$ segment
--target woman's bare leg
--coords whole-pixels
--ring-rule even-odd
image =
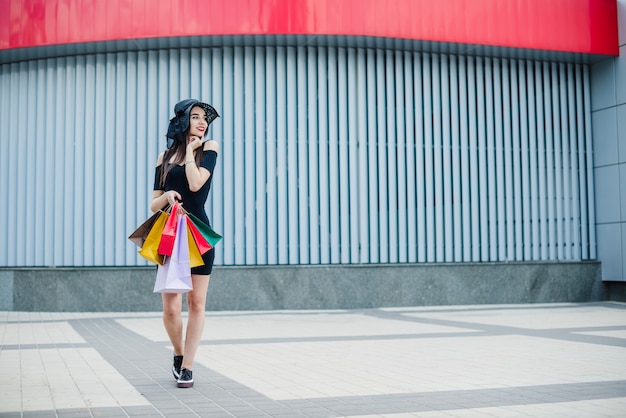
[[[205,307],[210,275],[192,275],[193,290],[187,293],[188,319],[184,349],[184,357],[182,367],[192,371],[194,359],[203,333],[205,321]]]
[[[163,321],[164,325],[173,347],[174,351],[174,355],[183,355],[183,349],[184,350],[182,337],[183,335],[182,306],[182,295],[178,294],[162,293],[163,309]]]

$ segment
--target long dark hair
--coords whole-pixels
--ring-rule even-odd
[[[166,150],[163,156],[160,183],[161,187],[165,188],[165,180],[168,174],[173,167],[182,163],[184,164],[186,156],[186,142],[175,141],[174,145],[170,148]],[[199,166],[202,159],[203,146],[199,146],[194,152],[195,163]],[[185,137],[186,139],[189,132],[189,128],[185,133]]]

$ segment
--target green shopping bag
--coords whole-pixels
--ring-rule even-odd
[[[206,239],[209,244],[213,247],[222,239],[222,236],[217,233],[209,226],[194,215],[190,213],[187,214],[193,223],[200,232],[202,236]]]

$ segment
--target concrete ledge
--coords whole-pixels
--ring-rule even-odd
[[[207,310],[340,309],[353,309],[398,306],[570,302],[605,301],[605,291],[599,262],[477,263],[364,265],[214,267],[207,302]],[[161,311],[161,296],[152,292],[156,268],[130,268],[97,268],[75,269],[58,268],[0,269],[0,309],[19,311]]]
[[[606,301],[626,302],[626,281],[608,281],[604,283],[605,289]]]

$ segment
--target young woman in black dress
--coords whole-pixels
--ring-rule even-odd
[[[157,161],[151,210],[155,212],[177,201],[188,211],[210,226],[204,207],[210,188],[219,149],[217,141],[205,139],[210,123],[219,116],[212,106],[193,99],[188,99],[177,103],[174,108],[175,115],[170,122],[167,135],[168,145],[167,150],[160,154]],[[190,269],[193,289],[187,293],[188,317],[186,333],[183,342],[182,294],[162,293],[163,309],[163,322],[174,349],[173,374],[179,387],[193,387],[192,369],[194,360],[202,335],[205,319],[205,304],[214,257],[214,248],[203,254],[204,265]]]

